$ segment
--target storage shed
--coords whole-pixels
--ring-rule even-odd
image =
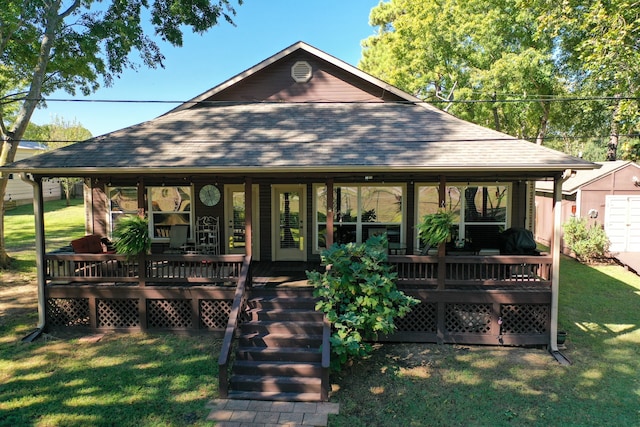
[[[590,170],[579,170],[563,184],[562,199],[562,223],[569,221],[570,217],[587,217],[591,223],[603,226],[611,243],[610,252],[614,254],[621,252],[640,252],[640,165],[630,161],[611,161],[607,162],[598,162],[601,168]],[[544,244],[549,244],[552,234],[551,207],[553,203],[553,182],[538,181],[536,185],[536,210],[535,233],[536,240]],[[570,252],[562,242],[562,250],[566,253]]]

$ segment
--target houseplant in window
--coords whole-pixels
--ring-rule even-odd
[[[452,235],[454,215],[452,211],[441,209],[434,213],[425,215],[417,226],[419,233],[419,237],[425,247],[425,251],[432,247],[437,247],[442,243],[448,241]]]
[[[129,258],[133,258],[141,254],[148,253],[151,247],[151,241],[149,233],[148,219],[135,215],[119,218],[113,233],[115,242],[114,242],[117,253],[125,255]]]

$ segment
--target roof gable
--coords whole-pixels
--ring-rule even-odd
[[[599,166],[596,169],[584,170],[579,171],[573,176],[567,179],[563,184],[563,194],[573,194],[582,188],[588,185],[604,178],[618,171],[628,167],[634,167],[640,171],[640,166],[630,161],[616,160],[617,161],[595,162],[595,164]],[[553,191],[553,184],[549,182],[538,182],[536,185],[536,190],[545,192],[549,192]]]
[[[168,114],[190,108],[200,103],[219,102],[378,102],[391,101],[422,102],[419,99],[303,42],[297,42],[254,66],[190,100],[165,114]],[[296,82],[291,75],[291,68],[299,61],[307,62],[312,67],[312,76],[308,82]]]

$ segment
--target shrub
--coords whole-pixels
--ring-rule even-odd
[[[578,260],[586,262],[593,262],[606,258],[610,243],[603,228],[599,225],[595,224],[590,227],[586,218],[573,218],[568,222],[563,225],[564,233],[564,240],[567,245],[575,254]]]
[[[147,253],[151,247],[151,240],[149,234],[148,219],[133,215],[120,218],[116,225],[113,233],[115,241],[114,243],[117,253],[123,254],[132,257],[142,253]]]
[[[380,334],[391,334],[396,328],[393,318],[405,316],[418,301],[398,290],[395,281],[397,275],[387,261],[386,236],[372,236],[365,244],[350,243],[341,245],[335,244],[322,254],[323,263],[328,267],[325,272],[307,272],[308,279],[315,288],[314,295],[321,298],[315,309],[325,312],[334,329],[331,338],[332,353],[331,364],[333,369],[338,370],[352,358],[363,357],[371,353],[372,347],[367,341],[373,340]]]

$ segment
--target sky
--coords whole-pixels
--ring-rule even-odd
[[[177,48],[163,44],[162,51],[166,58],[164,62],[165,68],[150,69],[140,66],[137,71],[127,70],[109,87],[104,87],[87,97],[78,94],[73,96],[61,91],[48,95],[48,99],[81,100],[92,100],[92,102],[70,102],[49,101],[46,108],[36,110],[31,121],[39,125],[51,123],[56,116],[67,122],[77,122],[97,136],[152,119],[174,108],[178,104],[156,103],[113,103],[93,102],[99,100],[112,100],[187,101],[255,65],[298,41],[302,41],[356,67],[361,57],[361,41],[374,34],[376,28],[369,26],[369,13],[381,0],[244,0],[242,5],[236,7],[235,27],[223,20],[202,36],[186,32],[183,47]]]

